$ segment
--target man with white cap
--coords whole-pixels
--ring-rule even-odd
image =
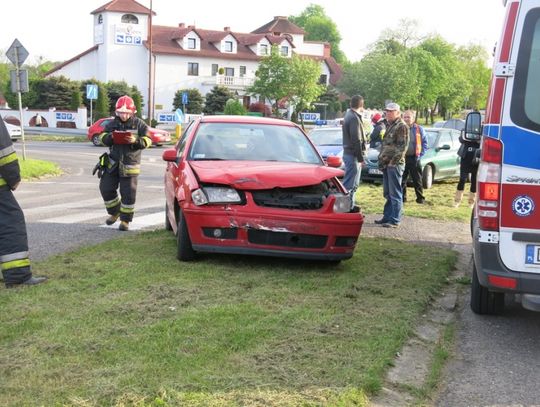
[[[385,115],[388,123],[382,143],[381,151],[378,158],[379,167],[383,173],[383,195],[386,200],[383,211],[383,218],[374,222],[385,227],[393,228],[398,227],[401,221],[403,204],[402,197],[402,189],[401,185],[403,172],[405,167],[405,155],[409,142],[409,128],[401,118],[400,106],[396,103],[387,103],[385,110]]]

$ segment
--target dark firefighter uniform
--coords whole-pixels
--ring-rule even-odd
[[[26,226],[23,212],[14,196],[12,191],[21,180],[18,159],[8,131],[2,119],[0,117],[0,263],[5,286],[20,284],[32,279],[29,257]]]
[[[131,222],[133,218],[136,196],[138,176],[140,172],[141,150],[150,147],[152,142],[148,135],[148,127],[145,122],[133,115],[126,122],[122,122],[118,116],[106,126],[104,133],[100,136],[102,144],[109,146],[109,161],[106,170],[100,180],[100,190],[108,215],[115,215],[120,214],[120,221]],[[114,144],[113,137],[113,131],[131,131],[137,138],[134,144]],[[117,192],[120,185],[120,198]]]

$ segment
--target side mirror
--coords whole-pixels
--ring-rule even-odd
[[[479,112],[470,112],[467,116],[464,129],[462,135],[463,139],[470,141],[477,141],[481,139],[482,132],[481,115]]]
[[[337,168],[341,167],[342,163],[342,158],[338,156],[328,156],[326,160],[328,166],[331,167]]]
[[[177,162],[177,158],[178,158],[176,149],[172,148],[171,148],[163,151],[162,155],[162,159],[165,161],[170,162]]]

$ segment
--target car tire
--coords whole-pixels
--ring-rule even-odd
[[[181,261],[192,261],[195,257],[195,252],[193,249],[187,226],[184,215],[180,209],[179,216],[177,232],[177,259]]]
[[[429,189],[432,187],[433,181],[433,170],[432,166],[428,164],[424,168],[422,172],[422,180],[423,188],[425,189]]]
[[[99,134],[96,134],[92,136],[92,142],[94,146],[100,146],[102,145],[99,137]]]
[[[171,231],[173,230],[170,220],[169,222],[168,213],[168,205],[166,202],[165,209],[165,228],[167,231]]]
[[[470,306],[472,311],[477,314],[488,315],[500,315],[504,310],[504,293],[490,291],[486,288],[480,285],[477,274],[477,270],[473,261],[472,281],[471,286],[471,295]]]

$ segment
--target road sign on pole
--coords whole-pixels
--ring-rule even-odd
[[[15,93],[20,92],[24,93],[29,91],[28,70],[24,69],[18,70],[10,70],[11,92]]]
[[[26,160],[25,139],[21,92],[23,91],[23,86],[26,86],[26,91],[28,91],[28,76],[26,70],[21,70],[20,67],[30,54],[16,38],[6,53],[7,58],[16,66],[15,75],[10,77],[12,81],[11,85],[13,90],[14,84],[18,95],[19,113],[20,118],[21,136],[22,144],[23,160]],[[21,85],[21,79],[23,79],[26,78],[24,83]]]

